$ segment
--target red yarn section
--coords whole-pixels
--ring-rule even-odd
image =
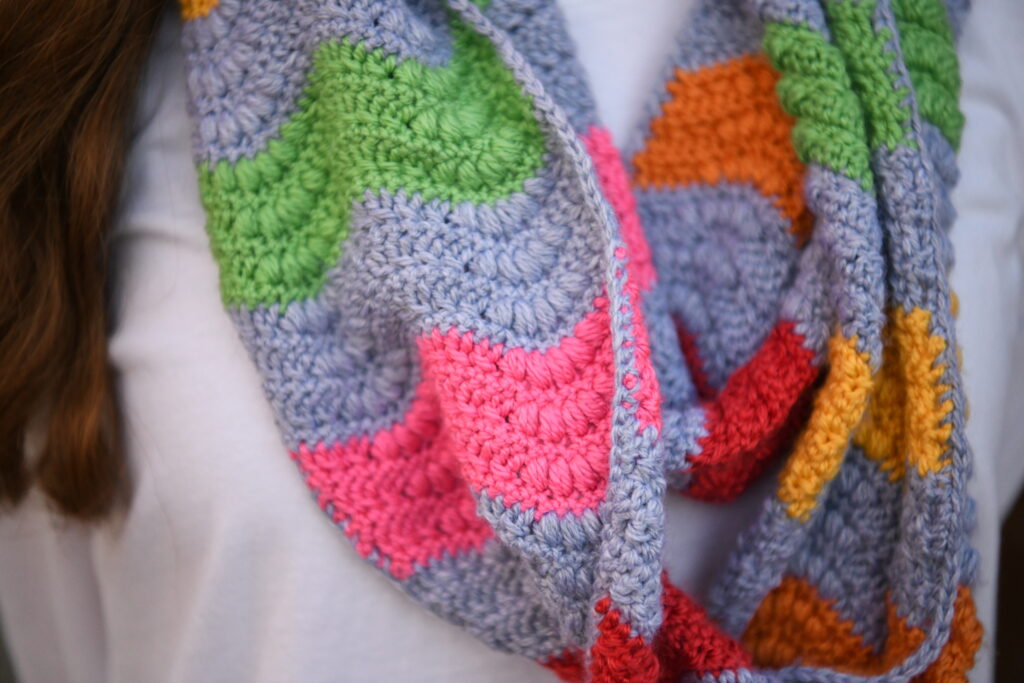
[[[706,436],[699,441],[700,453],[690,458],[693,479],[685,495],[707,501],[729,501],[739,495],[764,468],[767,463],[792,436],[794,409],[817,377],[818,370],[813,363],[814,354],[803,346],[803,337],[796,332],[792,322],[783,321],[776,326],[753,358],[731,376],[717,398],[706,406]]]
[[[667,576],[663,574],[663,596],[664,622],[655,639],[654,648],[661,663],[661,673],[658,683],[676,683],[685,672],[695,671],[699,676],[707,673],[718,675],[723,671],[749,667],[752,659],[741,645],[723,633],[711,622],[704,609],[668,580]]]
[[[578,683],[584,680],[584,666],[581,652],[568,650],[558,656],[550,658],[540,663],[555,673],[560,679],[569,683]]]
[[[702,608],[668,580],[667,575],[662,574],[663,623],[652,646],[639,637],[630,635],[632,629],[622,618],[619,611],[611,608],[611,600],[606,596],[595,605],[595,611],[603,616],[597,627],[599,634],[590,654],[590,681],[597,683],[676,683],[684,674],[693,672],[700,676],[709,673],[718,675],[724,671],[751,667],[751,658],[739,643],[719,631]],[[568,651],[542,663],[565,681],[576,683],[586,680],[582,653]]]
[[[659,680],[660,666],[652,647],[639,636],[632,636],[629,624],[622,620],[619,611],[610,609],[611,603],[610,598],[603,598],[595,605],[595,610],[604,616],[597,626],[599,634],[591,650],[590,681],[594,683],[654,683]]]

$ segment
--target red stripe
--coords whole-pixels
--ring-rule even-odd
[[[797,333],[792,322],[783,321],[776,326],[753,358],[731,376],[717,398],[706,406],[706,436],[699,440],[700,452],[689,459],[692,478],[685,495],[708,501],[728,501],[739,495],[788,441],[798,424],[801,411],[795,410],[819,373],[813,362],[814,354],[803,346],[803,336]]]
[[[621,617],[619,611],[610,608],[611,602],[609,598],[604,598],[595,605],[596,612],[604,615],[598,626],[599,634],[590,652],[590,682],[595,683],[657,683],[660,675],[660,664],[651,646],[638,636],[630,636],[631,628]]]
[[[693,672],[700,676],[709,673],[717,676],[726,670],[734,670],[751,667],[751,658],[741,645],[720,631],[700,606],[669,581],[663,572],[662,579],[663,623],[651,646],[638,636],[631,636],[631,628],[622,618],[619,611],[611,608],[611,600],[606,596],[595,605],[595,611],[603,616],[598,625],[598,636],[590,652],[590,681],[597,683],[676,683],[684,674]],[[565,681],[577,683],[586,679],[582,653],[567,651],[542,663]]]
[[[655,639],[655,650],[661,663],[662,672],[658,683],[676,683],[684,673],[694,671],[700,676],[708,672],[718,676],[723,670],[734,670],[751,666],[751,658],[741,645],[720,631],[713,623],[702,608],[668,580],[667,576],[663,574],[663,598],[664,620],[663,625]]]

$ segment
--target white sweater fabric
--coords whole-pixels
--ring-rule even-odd
[[[0,520],[0,617],[19,679],[25,683],[174,681],[539,682],[556,678],[533,662],[498,653],[410,602],[356,552],[315,504],[283,448],[256,373],[219,301],[216,266],[209,250],[191,151],[179,22],[169,12],[145,77],[115,239],[117,290],[110,354],[120,375],[128,447],[134,475],[134,496],[128,513],[99,526],[83,526],[52,515],[38,494]],[[1024,89],[1014,71],[1024,60],[1024,7],[1013,0],[978,1],[961,42],[967,123],[960,154],[964,178],[954,197],[961,214],[953,235],[958,262],[953,279],[962,303],[958,332],[964,349],[966,389],[972,408],[968,431],[977,457],[972,493],[978,502],[979,524],[974,540],[983,560],[975,595],[987,633],[972,680],[991,681],[999,518],[1012,502],[1024,475],[1024,221]],[[562,4],[602,116],[617,141],[628,142],[691,3],[678,0],[565,0]],[[700,597],[774,482],[768,475],[734,504],[719,506],[669,497],[665,558],[673,582]]]

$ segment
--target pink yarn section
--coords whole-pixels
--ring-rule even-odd
[[[424,566],[446,553],[453,554],[480,548],[493,534],[491,527],[476,515],[474,499],[451,459],[445,456],[450,446],[445,442],[437,399],[430,384],[423,382],[402,423],[376,433],[372,438],[365,436],[328,446],[321,443],[311,450],[303,444],[293,456],[306,476],[307,484],[316,492],[320,506],[331,511],[333,520],[344,525],[345,534],[353,539],[357,550],[363,557],[375,557],[378,565],[400,581],[412,575],[417,565]]]
[[[661,399],[658,381],[650,359],[650,349],[647,329],[641,305],[641,290],[648,291],[657,279],[650,252],[636,208],[636,201],[629,184],[629,179],[611,135],[607,130],[592,126],[582,140],[595,165],[595,169],[602,192],[614,210],[628,254],[615,254],[616,258],[626,259],[626,269],[629,276],[624,288],[633,310],[631,336],[636,348],[636,362],[640,377],[627,374],[623,380],[626,389],[635,390],[634,397],[638,403],[636,413],[641,430],[653,424],[660,434],[662,426],[660,409]]]

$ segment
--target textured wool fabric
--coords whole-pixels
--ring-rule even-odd
[[[977,562],[965,539],[973,516],[963,488],[970,466],[948,283],[951,187],[962,120],[953,39],[965,8],[936,0],[700,2],[679,41],[646,123],[623,160],[600,123],[556,6],[544,1],[447,2],[222,0],[183,3],[200,183],[225,302],[261,374],[284,440],[318,502],[356,547],[413,598],[495,647],[537,659],[568,680],[620,681],[699,680],[957,680],[970,668],[980,637],[969,588]],[[743,537],[704,610],[664,579],[661,556],[666,488],[707,501],[730,501],[777,458],[783,461],[776,494]]]

